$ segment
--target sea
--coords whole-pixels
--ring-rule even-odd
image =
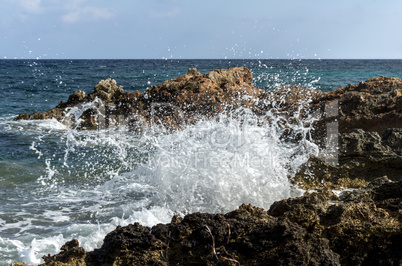
[[[311,155],[319,153],[319,147],[307,137],[310,130],[304,123],[290,125],[304,137],[293,140],[280,138],[285,120],[280,123],[261,124],[253,114],[246,111],[223,114],[212,121],[201,121],[173,133],[156,125],[140,132],[123,126],[87,131],[70,128],[55,120],[19,121],[12,120],[20,113],[42,112],[52,108],[78,89],[91,94],[95,85],[102,79],[112,78],[128,92],[144,91],[148,88],[187,73],[189,68],[195,68],[203,74],[215,69],[245,66],[252,70],[254,86],[267,91],[285,85],[299,85],[305,88],[326,92],[350,84],[356,84],[376,76],[390,76],[402,78],[402,60],[218,60],[4,60],[0,61],[0,265],[8,265],[15,261],[36,265],[41,263],[43,255],[58,253],[64,243],[74,238],[88,251],[99,248],[106,234],[118,227],[137,222],[147,226],[170,222],[172,216],[196,212],[226,213],[245,203],[268,209],[273,202],[290,197],[301,196],[304,191],[290,184],[289,179]],[[279,120],[278,113],[267,110],[267,116]]]

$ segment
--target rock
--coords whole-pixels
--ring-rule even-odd
[[[68,105],[66,106],[72,106],[81,102],[85,99],[87,95],[86,94],[84,91],[78,90],[80,91],[76,91],[71,95],[70,95],[68,100],[66,104]]]
[[[361,129],[354,129],[347,133],[344,133],[339,136],[339,148],[338,159],[336,164],[327,161],[322,157],[312,157],[309,162],[302,166],[292,182],[296,183],[303,183],[305,188],[313,189],[326,183],[334,188],[345,187],[360,187],[366,183],[364,181],[372,181],[377,177],[386,175],[389,179],[397,181],[402,180],[402,128],[389,128],[381,133],[373,131],[365,131]],[[354,181],[355,186],[351,185]]]
[[[85,250],[81,247],[79,247],[79,245],[78,240],[74,239],[70,241],[65,243],[61,248],[62,252],[56,255],[51,256],[50,253],[48,256],[44,256],[43,259],[45,261],[44,265],[71,265],[82,266],[86,265],[85,259],[86,255],[86,254]],[[56,261],[59,263],[54,263]]]
[[[401,149],[402,145],[402,80],[398,78],[386,77],[376,77],[356,85],[349,85],[312,98],[311,109],[322,116],[314,125],[313,139],[321,148],[324,152],[317,157],[312,157],[299,171],[292,182],[301,184],[306,188],[313,189],[320,186],[341,187],[350,186],[361,187],[367,181],[371,181],[380,176],[386,175],[393,180],[402,180],[402,154]]]
[[[247,108],[265,122],[273,122],[266,112],[281,116],[289,123],[299,123],[301,118],[308,116],[316,117],[312,139],[320,146],[323,153],[310,159],[291,180],[295,185],[319,191],[299,198],[282,200],[273,204],[268,212],[248,205],[242,205],[236,210],[227,214],[190,214],[182,218],[174,217],[171,223],[150,228],[136,224],[118,228],[106,236],[102,247],[92,252],[85,252],[75,240],[65,244],[60,254],[44,257],[45,265],[91,265],[206,264],[210,265],[225,264],[259,265],[264,264],[359,265],[363,264],[400,265],[402,261],[401,205],[402,187],[402,79],[383,77],[373,78],[356,85],[349,85],[327,93],[305,89],[295,86],[285,86],[268,92],[252,87],[252,72],[246,68],[233,68],[212,71],[203,75],[195,69],[189,69],[188,73],[142,92],[127,93],[111,79],[101,81],[94,87],[94,92],[87,95],[81,91],[74,92],[67,101],[46,112],[19,115],[16,119],[45,119],[54,118],[73,127],[81,129],[97,129],[125,123],[135,130],[158,124],[170,130],[176,130],[203,119],[215,119],[220,113],[232,113],[240,108]],[[86,108],[80,117],[68,115],[68,111],[75,107]],[[356,190],[343,192],[340,196],[331,190],[341,188],[352,188]],[[292,129],[285,126],[282,139],[292,136]]]
[[[199,73],[196,68],[191,68],[189,69],[188,70],[188,75],[192,75],[193,76],[198,74],[196,73]]]
[[[90,94],[91,101],[92,100],[93,100],[97,97],[101,99],[103,102],[108,103],[112,102],[112,101],[117,99],[121,97],[120,96],[124,94],[124,90],[123,90],[122,86],[117,87],[117,82],[113,79],[109,78],[105,80],[101,80],[94,88],[94,93]]]
[[[402,211],[402,181],[392,183],[389,179],[386,183],[374,181],[370,186],[350,192],[344,192],[337,201],[328,201],[335,196],[325,192],[313,193],[300,198],[284,200],[274,203],[268,213],[276,217],[286,218],[303,226],[310,233],[329,240],[330,249],[340,255],[340,265],[360,265],[364,264],[383,265],[399,265],[402,261],[402,255],[399,251],[402,247],[401,215]]]
[[[336,119],[339,124],[339,133],[345,133],[358,128],[368,131],[375,131],[380,133],[389,128],[398,128],[402,127],[402,79],[391,77],[382,77],[372,78],[364,82],[354,85],[345,86],[324,94],[314,99],[312,103],[315,107],[319,107],[321,111],[325,111],[325,106],[330,104],[336,102],[339,108],[337,114],[329,117],[323,122],[327,123]]]
[[[14,120],[27,119],[46,119],[55,118],[65,124],[82,129],[94,129],[114,125],[116,120],[121,124],[127,124],[134,128],[152,124],[160,124],[170,129],[176,129],[199,120],[213,118],[219,113],[232,110],[241,107],[248,107],[253,106],[259,95],[265,92],[252,86],[252,74],[249,69],[242,67],[227,69],[215,70],[203,75],[195,69],[190,69],[188,73],[159,85],[148,88],[146,92],[142,93],[138,91],[131,93],[125,92],[121,86],[117,87],[116,81],[111,79],[102,80],[94,87],[94,92],[87,95],[81,91],[74,92],[66,103],[62,102],[54,108],[43,113],[21,114]],[[92,102],[97,98],[101,100],[86,109],[80,117],[82,121],[78,126],[75,122],[78,118],[66,115],[72,107],[84,108],[85,104]]]
[[[388,128],[400,128],[402,124],[402,80],[398,78],[384,77],[373,78],[356,85],[350,85],[325,93],[316,90],[304,89],[297,86],[285,86],[272,91],[266,92],[253,87],[252,82],[253,78],[250,70],[243,67],[215,70],[203,75],[194,68],[189,70],[187,74],[165,82],[161,85],[150,87],[144,93],[138,92],[128,93],[112,79],[101,80],[94,88],[94,92],[87,95],[81,91],[74,92],[69,98],[67,102],[62,102],[54,108],[42,113],[21,114],[15,119],[46,119],[55,118],[63,123],[83,129],[93,129],[112,126],[117,123],[129,125],[133,128],[154,124],[159,124],[171,129],[177,129],[202,119],[210,119],[223,112],[229,112],[240,107],[250,108],[257,115],[264,116],[268,110],[273,110],[288,119],[293,119],[294,112],[300,112],[301,116],[312,115],[320,119],[314,125],[315,130],[313,135],[316,142],[323,144],[330,123],[336,124],[337,130],[340,134],[359,128],[368,131],[375,131],[381,134]],[[76,125],[77,118],[66,115],[73,106],[83,106],[97,98],[101,101],[86,109],[81,116],[83,123]]]
[[[123,227],[119,226],[105,237],[102,247],[91,252],[82,253],[76,240],[66,243],[61,254],[45,257],[45,265],[57,265],[60,261],[70,265],[239,265],[400,265],[402,258],[400,251],[402,247],[402,181],[394,182],[386,178],[379,178],[364,188],[349,192],[346,191],[338,197],[330,191],[324,190],[312,193],[299,198],[282,200],[274,203],[268,211],[248,205],[243,204],[238,209],[226,214],[215,214],[197,213],[189,214],[182,218],[175,216],[170,224],[159,224],[149,228],[136,223]]]

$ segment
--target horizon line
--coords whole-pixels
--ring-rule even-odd
[[[243,60],[241,61],[250,60],[295,60],[299,61],[306,60],[318,60],[316,61],[325,60],[402,60],[402,58],[263,58],[265,59],[257,58],[254,59],[250,58],[178,58],[180,59],[174,58],[0,58],[0,60],[39,60],[37,61],[44,60],[148,60],[169,61],[192,60],[223,60],[227,61],[234,60]]]

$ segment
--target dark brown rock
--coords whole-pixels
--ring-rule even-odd
[[[280,201],[273,204],[268,213],[276,217],[285,217],[291,221],[302,225],[308,232],[330,240],[330,249],[341,256],[340,259],[341,265],[400,265],[402,261],[402,255],[399,251],[402,247],[401,215],[402,211],[402,181],[393,182],[386,178],[382,178],[374,181],[369,185],[362,189],[344,193],[333,202],[334,194],[323,191],[306,195],[299,198]]]
[[[381,177],[362,189],[342,193],[339,197],[326,189],[297,198],[282,200],[274,203],[268,211],[244,204],[237,209],[226,214],[214,214],[196,213],[187,215],[183,218],[173,217],[171,224],[159,224],[151,228],[135,224],[117,228],[106,236],[100,249],[83,254],[76,241],[66,243],[61,254],[45,257],[46,265],[62,265],[58,262],[72,263],[68,265],[239,265],[400,265],[402,258],[400,251],[402,247],[402,181],[396,182]]]
[[[45,262],[44,265],[71,265],[82,266],[86,265],[85,260],[86,255],[86,251],[81,247],[79,247],[79,245],[78,240],[74,239],[70,241],[65,243],[61,248],[62,251],[58,254],[53,256],[49,254],[48,256],[44,256],[43,258]]]

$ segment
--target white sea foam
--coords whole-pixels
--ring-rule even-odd
[[[67,126],[55,119],[37,120],[21,120],[15,121],[11,120],[15,117],[7,117],[0,120],[0,126],[10,131],[23,132],[31,133],[33,132],[37,133],[42,132],[57,132],[70,130]]]
[[[257,136],[246,141],[242,135],[245,131],[236,125],[216,122],[202,122],[197,125],[197,134],[203,134],[193,139],[189,138],[193,128],[160,137],[156,146],[154,156],[144,165],[132,172],[133,176],[137,176],[137,182],[145,183],[151,186],[154,190],[149,192],[152,205],[163,206],[176,212],[192,212],[196,211],[213,212],[227,211],[236,207],[242,203],[249,203],[267,208],[274,200],[291,196],[291,188],[287,178],[287,172],[284,167],[286,151],[282,150],[280,154],[272,136],[268,136],[259,128],[254,130]],[[201,127],[203,132],[198,131]]]
[[[309,129],[301,122],[292,124],[272,110],[266,113],[265,117],[258,117],[249,110],[241,109],[229,115],[220,115],[217,119],[201,121],[182,130],[167,134],[160,128],[155,126],[139,135],[124,127],[119,127],[95,131],[82,131],[70,129],[53,120],[44,122],[36,128],[39,132],[30,149],[37,154],[45,172],[38,178],[31,202],[23,204],[23,212],[14,214],[20,219],[2,223],[1,233],[15,230],[14,238],[3,238],[0,247],[18,251],[19,260],[32,264],[39,264],[42,254],[57,253],[62,245],[73,238],[77,238],[82,246],[89,251],[100,246],[105,235],[117,226],[137,222],[150,227],[158,223],[168,223],[174,214],[184,215],[191,212],[227,212],[236,208],[243,203],[250,204],[267,209],[274,201],[289,197],[299,196],[303,192],[290,184],[288,177],[293,175],[300,165],[307,161],[310,154],[319,152],[317,146],[307,140]],[[75,121],[87,108],[97,108],[101,105],[96,101],[71,110],[70,116],[75,117]],[[283,138],[284,131],[290,129],[299,136],[298,140]],[[291,121],[299,121],[299,113],[287,114]],[[19,122],[14,125],[23,127],[32,122]],[[35,208],[34,214],[29,215],[29,208]]]

